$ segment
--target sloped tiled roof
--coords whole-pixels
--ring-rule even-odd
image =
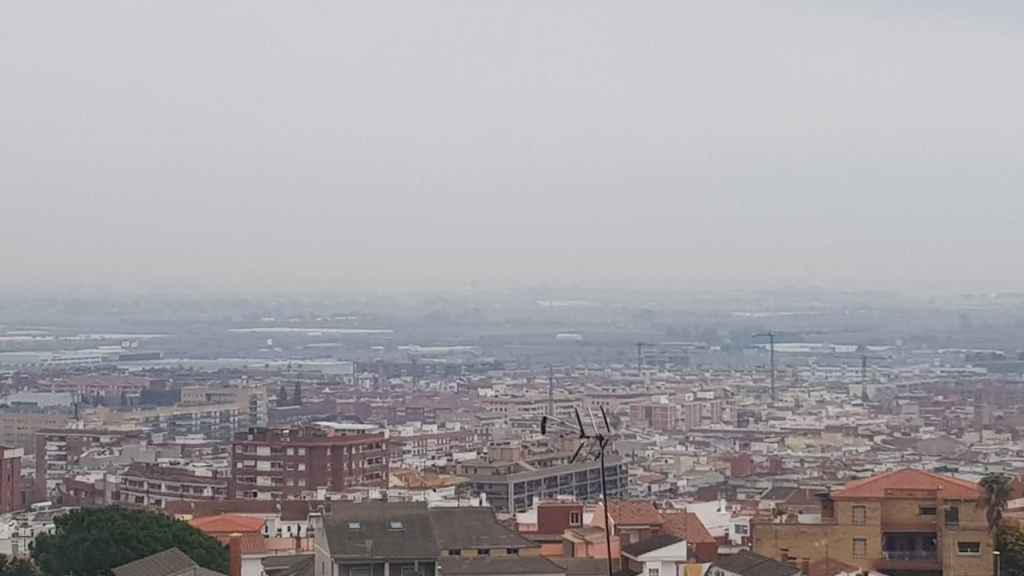
[[[662,525],[664,521],[662,516],[650,501],[643,501],[636,500],[632,501],[613,501],[609,502],[608,512],[614,524],[620,527],[634,525]]]
[[[532,557],[502,556],[453,557],[440,557],[439,572],[448,575],[471,576],[530,575],[546,574],[551,575],[565,575],[565,570],[547,558],[539,556]]]
[[[865,479],[848,483],[845,487],[832,495],[834,499],[885,498],[888,490],[939,490],[941,498],[958,500],[971,500],[979,498],[982,493],[980,486],[972,482],[930,473],[920,470],[907,468],[882,474]]]
[[[295,555],[279,555],[266,557],[261,561],[264,571],[269,576],[314,576],[315,572],[314,554],[297,554]]]
[[[536,543],[523,537],[515,531],[499,524],[491,508],[435,508],[428,512],[441,550],[471,548],[518,548],[539,547]]]
[[[196,566],[195,562],[179,549],[175,547],[134,561],[112,569],[114,576],[178,576],[184,574],[191,574]]]
[[[711,542],[716,542],[714,538],[700,519],[695,513],[682,511],[663,513],[664,522],[663,529],[666,533],[671,534],[688,542],[688,544],[693,544]]]
[[[680,538],[670,534],[658,534],[627,546],[622,549],[623,554],[636,558],[648,553],[684,541]]]
[[[734,555],[724,557],[712,564],[725,571],[746,576],[792,576],[800,571],[792,566],[747,550],[743,550]]]
[[[222,515],[194,518],[188,522],[193,527],[205,533],[258,533],[262,531],[265,524],[265,520],[257,517],[232,514],[222,514]]]
[[[357,503],[336,503],[327,524],[327,539],[331,555],[335,558],[367,560],[382,559],[433,559],[439,556],[437,540],[426,504],[373,502]]]

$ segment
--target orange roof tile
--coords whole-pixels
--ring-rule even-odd
[[[691,544],[709,542],[715,542],[714,538],[707,529],[697,515],[691,512],[678,511],[676,512],[667,512],[663,513],[664,523],[663,530],[667,533],[673,535],[686,541]]]
[[[972,482],[934,474],[920,470],[907,468],[848,483],[845,488],[831,495],[836,499],[879,498],[887,497],[890,490],[938,490],[941,498],[956,500],[971,500],[979,498],[982,493],[981,487]]]
[[[662,516],[650,501],[611,501],[609,504],[609,514],[613,522],[619,526],[638,525],[662,525],[664,521]]]
[[[190,519],[189,524],[195,528],[205,533],[211,534],[222,533],[260,533],[263,529],[265,523],[264,519],[256,517],[228,514],[203,517]]]

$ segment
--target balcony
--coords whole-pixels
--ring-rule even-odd
[[[900,561],[913,561],[938,562],[938,555],[937,551],[919,550],[882,550],[883,560]]]
[[[941,561],[938,549],[938,542],[936,533],[907,532],[895,533],[883,533],[883,543],[882,558],[877,564],[876,569],[883,571],[936,571],[941,570]]]

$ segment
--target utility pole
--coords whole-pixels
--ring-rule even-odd
[[[553,397],[554,383],[554,376],[553,367],[549,365],[548,386],[548,416],[555,417],[554,401]]]
[[[770,396],[772,401],[774,402],[776,397],[775,394],[775,352],[774,348],[775,340],[775,333],[771,330],[764,333],[758,333],[751,336],[755,338],[767,337],[769,341],[770,369]]]

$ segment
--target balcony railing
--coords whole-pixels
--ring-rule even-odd
[[[938,556],[937,551],[911,550],[912,551],[883,550],[883,559],[887,560],[904,561],[938,561]]]

